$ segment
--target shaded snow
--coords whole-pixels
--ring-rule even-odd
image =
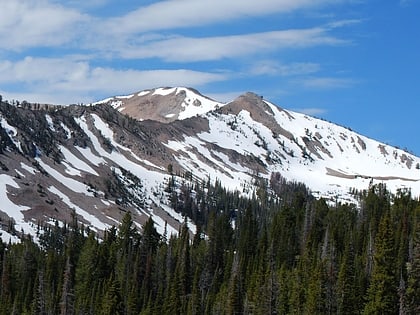
[[[53,124],[53,121],[50,115],[46,114],[45,117],[47,121],[49,129],[55,132],[56,131]]]
[[[2,128],[5,129],[7,133],[16,147],[18,148],[20,152],[22,152],[21,145],[19,141],[14,138],[18,135],[17,129],[13,126],[10,125],[4,117],[1,117],[0,122]]]

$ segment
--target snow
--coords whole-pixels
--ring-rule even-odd
[[[266,102],[271,108],[279,125],[293,134],[300,145],[305,146],[302,138],[306,136],[318,139],[326,149],[330,152],[331,156],[318,149],[317,153],[321,155],[321,159],[314,156],[315,161],[302,166],[302,160],[299,155],[294,159],[289,159],[290,168],[281,174],[291,179],[303,182],[313,189],[329,195],[348,195],[348,190],[352,187],[362,190],[367,188],[371,180],[375,182],[384,182],[384,177],[399,177],[417,181],[417,183],[412,182],[407,186],[408,182],[400,179],[386,181],[388,188],[395,191],[399,187],[412,187],[420,193],[420,187],[418,183],[420,179],[420,171],[413,171],[414,165],[420,160],[416,156],[411,169],[399,161],[402,154],[409,155],[401,150],[385,145],[386,152],[395,152],[397,159],[390,155],[382,155],[378,147],[380,143],[372,139],[360,135],[346,128],[302,114],[290,111],[280,110],[273,104]],[[328,174],[327,167],[348,175],[357,175],[357,178],[345,178]],[[300,149],[296,146],[292,149],[299,154]],[[366,147],[362,146],[358,141],[363,141]]]
[[[128,158],[127,156],[118,151],[106,152],[101,146],[98,139],[95,135],[89,128],[86,122],[86,117],[82,116],[81,118],[76,119],[77,122],[89,137],[99,155],[105,159],[111,160],[138,177],[142,180],[142,184],[144,184],[145,194],[148,190],[150,195],[153,195],[149,192],[154,188],[164,182],[165,175],[160,172],[152,171],[148,170],[144,167]],[[113,132],[108,125],[101,120],[98,116],[93,114],[92,117],[94,120],[94,126],[101,131],[103,135],[107,135],[114,147],[121,148],[136,160],[142,161],[142,159],[138,157],[130,150],[120,145],[113,140]]]
[[[92,164],[96,166],[98,166],[101,164],[106,164],[105,160],[103,158],[96,155],[92,153],[92,151],[89,147],[83,148],[76,146],[75,148]]]
[[[11,176],[4,174],[0,174],[0,210],[12,218],[17,222],[23,221],[24,217],[21,211],[24,211],[29,209],[28,207],[17,205],[12,202],[8,197],[8,191],[7,187],[10,186],[17,189],[20,188],[19,186]]]
[[[110,226],[109,225],[104,223],[98,219],[98,218],[79,207],[72,202],[71,201],[68,196],[63,193],[55,187],[51,185],[48,189],[50,192],[60,197],[61,200],[67,205],[71,208],[75,210],[77,214],[81,215],[86,221],[90,222],[91,225],[95,228],[99,230],[104,230],[110,228]]]
[[[59,146],[60,150],[64,156],[66,161],[70,163],[73,167],[79,170],[89,173],[93,175],[99,176],[99,174],[91,167],[86,163],[77,157],[69,150],[65,147],[63,146]],[[76,175],[80,176],[80,171],[79,171]]]
[[[2,128],[5,129],[7,133],[16,147],[18,148],[20,152],[22,152],[21,145],[19,141],[15,139],[18,133],[16,128],[15,127],[10,125],[4,117],[1,117],[0,123]]]
[[[21,188],[19,186],[11,176],[4,174],[0,174],[0,211],[4,213],[9,217],[13,219],[15,223],[15,229],[18,231],[23,231],[23,233],[28,234],[35,236],[36,234],[36,230],[34,226],[30,223],[24,221],[24,216],[22,212],[30,209],[29,207],[21,205],[17,205],[10,200],[8,196],[8,188],[9,186],[17,189]],[[11,235],[5,231],[0,231],[2,240],[7,241],[16,242],[17,238]]]
[[[165,96],[170,94],[176,91],[176,88],[159,88],[155,89],[152,95],[160,95]]]
[[[9,243],[9,242],[13,244],[19,243],[20,241],[19,237],[16,236],[9,233],[8,232],[1,229],[0,230],[0,236],[1,240],[5,243]]]
[[[123,102],[120,100],[114,100],[112,101],[111,101],[110,105],[115,109],[120,108],[118,107],[122,106]]]
[[[114,98],[121,99],[128,99],[134,97],[134,94],[129,94],[131,95],[125,95],[117,96]]]
[[[107,103],[115,98],[111,97],[109,98],[108,98],[95,102],[88,104],[91,106],[99,105],[102,104]]]
[[[170,142],[165,145],[174,150],[183,152],[185,154],[175,158],[185,169],[192,170],[194,174],[204,179],[209,176],[213,180],[219,179],[223,184],[226,187],[232,190],[240,189],[239,184],[246,181],[250,180],[250,176],[242,172],[234,172],[226,168],[220,160],[213,158],[208,150],[204,145],[204,142],[192,137],[187,137],[184,143],[178,143]],[[193,148],[206,157],[208,161],[215,163],[216,167],[202,161],[200,159],[194,152]]]
[[[66,169],[65,170],[66,173],[72,176],[77,176],[81,177],[82,175],[82,173],[78,170],[69,165],[67,162],[63,161],[60,163],[65,166]]]
[[[44,162],[40,158],[36,158],[42,168],[46,171],[54,178],[60,183],[71,190],[77,193],[81,193],[87,196],[93,196],[93,193],[89,191],[87,185],[72,178],[67,177],[62,174],[61,173]]]
[[[179,120],[183,120],[188,118],[207,113],[214,110],[219,107],[223,106],[223,104],[209,99],[195,93],[189,89],[185,88],[177,88],[177,93],[183,90],[186,94],[185,100],[182,105],[185,110],[181,111],[178,117]],[[198,101],[200,105],[198,106],[194,103]]]
[[[65,130],[67,137],[67,139],[70,139],[71,137],[71,132],[70,130],[64,123],[60,122],[61,127]]]
[[[32,174],[34,174],[38,171],[34,168],[33,168],[22,162],[20,164],[22,169],[23,169]]]
[[[49,129],[55,132],[56,131],[54,127],[53,121],[50,115],[46,114],[45,117],[47,121]]]
[[[15,169],[15,171],[18,175],[18,176],[22,177],[26,177],[26,175],[25,175],[21,172],[19,170]]]
[[[414,166],[419,163],[420,159],[395,148],[385,145],[384,148],[389,154],[382,155],[379,142],[357,134],[343,127],[298,113],[280,109],[273,104],[266,102],[273,111],[266,114],[272,115],[279,125],[293,135],[293,140],[281,135],[274,137],[272,130],[261,123],[253,120],[249,112],[243,110],[237,115],[223,115],[214,113],[206,115],[209,122],[209,131],[200,133],[195,137],[185,137],[183,141],[169,141],[165,146],[181,154],[176,159],[183,167],[204,178],[208,176],[213,179],[219,179],[226,188],[240,190],[252,181],[251,171],[238,164],[232,163],[227,155],[215,150],[210,152],[205,144],[210,143],[216,144],[222,148],[235,151],[242,155],[253,155],[265,164],[269,172],[260,176],[268,178],[272,172],[279,172],[289,180],[303,182],[317,194],[329,198],[338,197],[355,202],[349,194],[350,188],[367,189],[371,181],[376,182],[385,182],[393,192],[398,188],[410,187],[415,194],[420,194],[420,170],[414,170]],[[404,155],[414,160],[411,168],[400,161]],[[305,137],[315,146],[316,154],[311,152],[304,142]],[[303,147],[313,159],[303,158]],[[275,163],[267,163],[267,157],[274,159]],[[340,176],[340,173],[349,177]]]
[[[138,93],[138,95],[139,97],[144,96],[150,93],[150,90],[144,90],[146,91],[142,91]]]
[[[185,97],[178,120],[199,115],[207,115],[209,130],[193,136],[184,136],[183,140],[169,140],[164,146],[178,153],[174,157],[181,166],[203,180],[220,181],[228,190],[237,190],[248,196],[254,193],[255,174],[268,180],[272,172],[280,172],[286,179],[305,183],[317,197],[324,197],[333,200],[356,202],[349,193],[350,188],[367,189],[371,181],[383,182],[393,191],[402,187],[411,188],[413,195],[420,195],[420,171],[415,168],[420,159],[403,151],[360,135],[346,128],[299,113],[281,109],[269,102],[265,101],[270,108],[264,114],[272,116],[279,125],[293,135],[292,140],[280,134],[274,137],[272,129],[253,119],[248,111],[242,110],[236,115],[209,112],[224,105],[208,99],[187,88],[162,88],[140,92],[138,96],[153,94],[162,95],[185,93]],[[151,215],[160,234],[164,232],[165,222],[159,215],[158,206],[180,224],[184,221],[184,217],[169,207],[168,197],[162,188],[168,179],[166,168],[139,157],[130,149],[116,142],[113,129],[98,114],[92,113],[74,119],[90,139],[92,146],[84,148],[74,146],[75,150],[61,145],[59,148],[64,157],[61,165],[48,164],[45,157],[36,159],[57,183],[47,189],[58,197],[69,207],[73,209],[97,230],[109,228],[108,224],[103,223],[99,218],[105,218],[105,214],[95,216],[76,204],[81,196],[65,194],[68,190],[91,197],[95,196],[81,178],[87,174],[99,177],[97,170],[100,165],[109,165],[124,180],[121,169],[129,171],[141,180],[141,184],[129,191],[140,199],[145,197],[145,206],[139,209],[139,214]],[[0,175],[0,210],[15,220],[17,228],[33,235],[35,230],[32,222],[25,222],[23,212],[30,208],[12,202],[7,189],[20,188],[14,178],[8,175]],[[258,159],[268,169],[260,174],[240,164],[241,159],[235,160],[235,152],[243,156]],[[19,131],[0,116],[1,125],[20,149],[20,144],[16,139]],[[15,173],[22,177],[39,173],[35,168],[21,162]],[[88,209],[93,211],[113,205],[113,201],[104,199],[100,191],[97,204]],[[122,110],[123,99],[131,98],[135,94],[108,99],[117,110]],[[110,151],[102,147],[99,134],[109,140],[114,149]],[[15,241],[16,237],[3,231],[0,238]],[[168,234],[178,234],[178,227],[167,225]],[[54,131],[52,116],[45,114],[50,129]],[[66,131],[67,138],[71,138],[71,130],[60,121],[61,127]],[[404,156],[413,161],[410,169],[402,160]],[[306,146],[308,139],[314,147],[315,153]],[[196,226],[189,220],[189,228],[195,233]],[[303,148],[312,158],[303,157]],[[173,118],[177,114],[168,114],[166,118]],[[109,216],[107,220],[117,221]],[[217,151],[216,145],[222,149]]]

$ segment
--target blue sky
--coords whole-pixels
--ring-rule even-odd
[[[307,113],[334,122],[381,141],[407,149],[419,155],[420,83],[420,0],[334,0],[243,0],[239,1],[213,0],[164,0],[160,1],[110,0],[0,0],[0,92],[4,99],[66,104],[73,103],[87,103],[115,95],[127,94],[149,88],[164,86],[190,86],[220,101],[227,101],[247,91],[252,91],[282,107]]]

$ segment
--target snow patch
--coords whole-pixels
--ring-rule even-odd
[[[56,131],[54,127],[53,121],[50,115],[46,114],[45,117],[48,124],[49,129],[53,131],[54,132]]]
[[[20,164],[22,169],[23,169],[32,174],[34,174],[38,171],[34,168],[33,168],[22,162]]]
[[[75,156],[72,152],[65,147],[64,146],[60,146],[60,150],[64,156],[66,161],[72,165],[72,166],[78,170],[79,170],[98,176],[100,175],[91,167],[86,163],[80,159]],[[79,175],[80,177],[80,173],[79,171]]]
[[[71,202],[71,201],[68,196],[63,193],[55,187],[51,185],[48,189],[50,192],[60,197],[63,202],[71,208],[75,210],[77,214],[81,215],[86,221],[90,222],[91,225],[98,230],[104,230],[110,228],[110,226],[100,221],[98,218],[84,210],[78,206]]]
[[[71,178],[65,176],[44,162],[39,158],[35,159],[39,162],[40,166],[59,182],[66,187],[73,191],[77,193],[81,193],[92,197],[94,196],[93,193],[88,190],[88,186],[85,184]]]

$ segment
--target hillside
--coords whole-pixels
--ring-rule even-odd
[[[226,104],[206,98],[194,90],[185,88],[161,88],[103,100],[89,106],[51,107],[40,109],[30,104],[16,106],[1,102],[0,107],[0,167],[0,215],[3,241],[16,240],[21,231],[26,234],[36,235],[38,223],[70,222],[75,214],[80,221],[98,233],[119,223],[126,212],[131,212],[135,223],[140,228],[150,216],[154,221],[159,232],[176,233],[184,219],[182,214],[171,205],[171,189],[180,190],[183,183],[219,183],[231,191],[238,191],[245,196],[252,196],[260,186],[271,190],[278,175],[288,180],[305,183],[316,197],[324,197],[331,201],[358,203],[352,193],[367,189],[371,183],[384,183],[393,191],[399,188],[410,188],[414,196],[420,194],[420,158],[396,148],[378,142],[332,123],[281,108],[252,93],[247,93]],[[190,219],[189,226],[193,233],[196,225]]]

